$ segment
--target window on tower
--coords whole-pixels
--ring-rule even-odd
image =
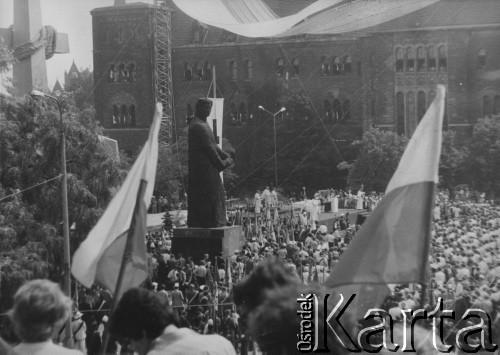
[[[328,76],[330,73],[330,67],[328,63],[327,58],[326,56],[322,56],[320,60],[321,60],[321,76]]]
[[[284,62],[282,58],[278,58],[276,61],[276,73],[279,78],[283,77],[284,75]]]
[[[134,63],[129,63],[127,67],[128,75],[128,81],[131,82],[135,82],[136,80],[136,67]]]
[[[344,56],[343,64],[344,74],[351,74],[352,72],[352,61],[351,57],[347,55],[348,56]]]
[[[439,60],[439,71],[447,71],[447,51],[445,46],[440,46],[438,50]]]
[[[332,65],[331,74],[336,76],[337,75],[341,75],[341,62],[339,57],[335,56],[332,61]]]
[[[299,75],[300,65],[299,60],[298,58],[294,58],[292,64],[293,72],[293,76],[295,77]]]
[[[184,76],[184,80],[187,81],[191,81],[192,79],[192,69],[190,64],[188,63],[184,63],[183,66]]]

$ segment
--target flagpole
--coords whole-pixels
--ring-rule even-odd
[[[137,222],[136,217],[139,211],[140,205],[144,197],[147,185],[147,180],[141,179],[137,195],[136,203],[134,209],[129,230],[128,231],[127,238],[125,246],[121,265],[110,309],[110,317],[115,310],[121,290],[127,264],[131,261],[133,249],[133,244],[136,224]],[[104,330],[102,346],[100,350],[100,355],[105,355],[110,338],[109,327],[110,322],[108,321]]]
[[[427,290],[427,284],[428,280],[426,280],[427,272],[429,268],[429,252],[431,240],[433,217],[433,209],[435,198],[436,183],[433,183],[432,188],[429,189],[427,197],[428,199],[426,204],[428,207],[428,221],[427,225],[426,234],[427,239],[424,245],[422,265],[424,265],[421,271],[421,279],[420,283],[422,287],[421,298],[421,309],[423,309],[425,305],[426,296]]]

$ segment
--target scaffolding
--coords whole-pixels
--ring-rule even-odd
[[[175,129],[173,119],[173,105],[172,107],[173,98],[171,64],[171,11],[168,0],[155,0],[154,23],[154,78],[153,78],[155,98],[156,102],[161,102],[163,106],[162,124],[160,134],[160,140],[170,147],[172,143],[173,129]]]

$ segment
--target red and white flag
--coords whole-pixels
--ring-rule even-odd
[[[157,103],[148,139],[132,167],[120,189],[109,204],[103,215],[73,255],[72,274],[83,286],[90,287],[95,282],[113,292],[115,291],[129,229],[133,227],[133,244],[126,268],[120,293],[132,287],[140,285],[147,277],[148,270],[145,243],[147,209],[150,205],[154,187],[158,155],[158,138],[162,113],[162,105]]]
[[[436,96],[411,138],[397,168],[386,189],[385,195],[374,211],[368,218],[359,232],[341,258],[326,282],[327,287],[343,294],[346,299],[353,293],[357,294],[357,304],[367,308],[378,307],[388,291],[387,284],[426,283],[426,274],[430,242],[432,214],[434,205],[442,138],[442,126],[445,103],[445,87],[438,84]]]

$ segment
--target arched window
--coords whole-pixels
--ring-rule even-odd
[[[238,115],[235,104],[233,103],[232,102],[230,106],[231,108],[231,120],[233,124],[237,124]]]
[[[283,77],[284,75],[284,62],[282,58],[278,58],[276,61],[276,73],[279,78]]]
[[[486,54],[486,50],[484,49],[480,49],[478,53],[478,64],[479,68],[485,68],[486,66],[486,61],[487,59]]]
[[[130,105],[129,109],[130,119],[130,123],[131,127],[136,127],[136,110],[135,105]]]
[[[201,63],[195,63],[195,76],[196,80],[200,80],[199,81],[203,80],[204,74],[204,72],[203,67]]]
[[[428,53],[427,68],[428,71],[436,71],[436,51],[434,47],[432,46],[431,45],[428,49]]]
[[[399,47],[396,50],[396,72],[403,72],[404,70],[404,56],[403,49]]]
[[[405,112],[404,95],[401,91],[396,94],[396,121],[397,133],[400,135],[405,135],[406,128],[405,125]]]
[[[231,74],[231,80],[236,80],[238,79],[238,75],[237,62],[235,60],[231,60],[229,66],[230,66]]]
[[[199,22],[200,21],[194,20],[191,25],[191,39],[192,43],[201,43],[203,38],[202,37],[202,27]]]
[[[418,72],[422,72],[426,70],[426,56],[424,47],[418,47],[417,52],[417,70]]]
[[[191,64],[185,63],[183,64],[184,76],[184,80],[189,81],[193,80],[192,79],[192,69],[190,65]]]
[[[415,71],[415,52],[413,48],[412,47],[408,47],[406,50],[406,71],[411,72]]]
[[[492,111],[490,96],[484,95],[483,98],[483,116],[490,116]]]
[[[239,108],[239,119],[242,123],[246,123],[247,117],[247,111],[245,103],[241,102]]]
[[[326,76],[329,75],[330,71],[330,67],[327,61],[327,60],[326,56],[322,56],[321,59],[321,74],[322,76]]]
[[[350,74],[352,71],[352,60],[350,56],[344,56],[343,65],[344,73],[346,74]]]
[[[343,106],[343,117],[345,120],[349,120],[351,116],[351,112],[350,100],[345,100]]]
[[[331,117],[332,119],[332,107],[330,102],[327,98],[326,100],[325,98],[324,103],[325,116],[330,119]]]
[[[421,91],[419,91],[417,97],[417,113],[418,123],[422,119],[425,114],[427,108],[426,103],[426,96],[425,92]]]
[[[342,110],[342,106],[341,102],[337,99],[334,99],[333,102],[333,108],[332,106],[333,112],[333,119],[335,120],[339,120],[342,118],[343,114]]]
[[[439,67],[439,71],[447,71],[447,50],[445,46],[443,45],[439,47],[438,51],[439,61],[438,60]]]
[[[125,31],[123,27],[119,27],[118,31],[118,35],[116,39],[118,44],[122,44],[125,43]]]
[[[127,68],[128,74],[128,81],[131,82],[135,82],[136,80],[136,68],[134,63],[129,63]]]
[[[128,74],[127,73],[126,68],[124,63],[120,63],[118,69],[118,80],[119,82],[123,82],[127,81]]]
[[[212,71],[211,64],[207,61],[204,62],[203,71],[203,80],[211,80],[212,78]]]
[[[192,105],[189,103],[187,103],[186,106],[186,121],[189,126],[189,124],[194,115],[193,108],[192,110]]]
[[[411,134],[415,127],[415,121],[416,123],[415,116],[415,94],[411,91],[407,93],[407,114],[406,118],[407,124],[407,130],[408,130],[407,134],[411,135]]]
[[[251,80],[253,77],[253,64],[251,60],[246,60],[245,65],[246,76],[246,80]]]
[[[115,71],[116,73],[115,65],[113,64],[111,64],[108,74],[108,82],[114,82],[115,80]]]
[[[496,95],[494,98],[493,110],[493,114],[495,115],[499,115],[500,113],[500,95]]]
[[[299,64],[299,60],[298,58],[294,58],[292,62],[293,74],[294,78],[295,77],[299,75],[300,66]]]
[[[120,122],[121,126],[125,126],[128,124],[127,120],[128,122],[127,112],[127,108],[125,104],[122,104],[120,108]]]
[[[433,90],[432,89],[429,93],[429,98],[427,107],[428,105],[429,107],[431,103],[432,103],[436,96],[436,92]]]
[[[341,63],[340,58],[339,58],[335,56],[332,61],[332,71],[331,69],[332,75],[340,75],[341,73]]]
[[[115,126],[119,123],[119,110],[117,105],[113,105],[112,108],[112,125]]]

